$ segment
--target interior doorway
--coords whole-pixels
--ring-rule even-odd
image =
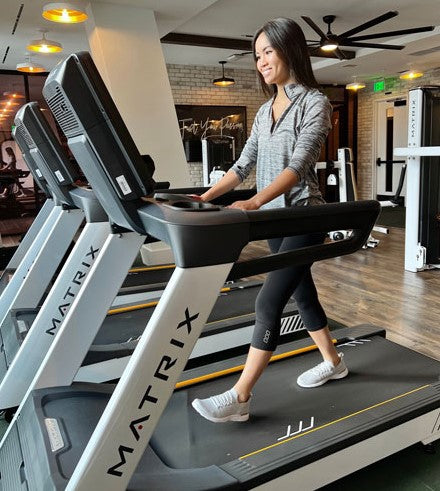
[[[407,147],[408,135],[408,111],[407,100],[401,98],[394,100],[378,101],[377,106],[376,137],[376,155],[373,164],[373,176],[375,176],[374,189],[375,199],[382,201],[396,199],[398,205],[404,206],[406,191],[405,160],[394,157],[394,148],[399,147]]]

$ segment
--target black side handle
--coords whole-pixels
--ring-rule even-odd
[[[230,280],[264,273],[292,265],[307,264],[321,260],[353,253],[362,247],[367,240],[380,211],[380,206],[379,202],[371,200],[369,201],[361,201],[311,206],[247,212],[250,222],[250,241],[314,233],[325,233],[337,230],[352,230],[352,234],[345,240],[306,247],[290,251],[270,255],[263,257],[235,263],[228,277]]]

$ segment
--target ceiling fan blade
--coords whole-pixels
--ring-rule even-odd
[[[318,34],[321,38],[326,39],[326,34],[315,24],[313,20],[308,17],[304,16],[301,16],[304,21]]]
[[[367,35],[352,37],[349,38],[350,41],[358,41],[379,38],[397,36],[402,35],[422,32],[426,32],[434,30],[434,26],[424,26],[426,27],[413,28],[393,31]]]
[[[343,52],[338,48],[336,48],[333,52],[339,60],[345,60],[347,59]]]
[[[385,49],[400,50],[402,49],[406,46],[400,45],[395,45],[385,44],[373,43],[353,42],[349,40],[344,41],[346,42],[341,43],[342,46],[359,47],[367,48],[365,47],[372,48]]]
[[[390,11],[369,21],[354,28],[343,33],[338,36],[339,39],[344,39],[359,32],[367,29],[378,24],[390,19],[398,15],[398,11]]]
[[[242,58],[250,54],[254,54],[253,53],[252,51],[247,51],[249,52],[234,53],[228,56],[227,55],[227,60],[232,61]]]

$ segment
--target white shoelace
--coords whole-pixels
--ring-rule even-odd
[[[238,401],[234,401],[233,397],[230,391],[226,392],[213,397],[213,402],[217,408],[217,409],[221,409],[222,408],[227,407],[237,402]]]
[[[324,361],[319,364],[311,369],[311,371],[319,376],[324,376],[331,373],[334,369],[335,368],[331,363],[327,361]]]

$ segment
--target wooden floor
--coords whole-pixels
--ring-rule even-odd
[[[315,263],[313,267],[313,274],[319,293],[321,302],[329,318],[348,326],[367,323],[386,328],[388,339],[440,360],[440,270],[432,270],[416,273],[404,272],[404,228],[390,228],[390,235],[375,234],[380,241],[378,248],[362,250],[350,255]],[[242,253],[243,259],[267,253],[268,249],[265,241],[249,244]]]
[[[315,263],[312,271],[319,293],[321,302],[329,318],[348,326],[366,323],[373,324],[386,328],[388,339],[440,360],[440,270],[433,270],[417,273],[404,272],[404,229],[390,228],[390,235],[375,234],[380,241],[378,248],[362,250],[350,255]],[[266,242],[258,242],[248,246],[243,253],[243,258],[253,257],[267,251]]]

